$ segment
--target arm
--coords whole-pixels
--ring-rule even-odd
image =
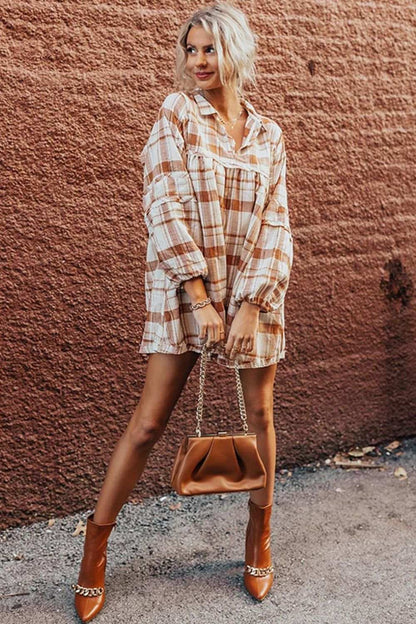
[[[192,304],[203,301],[207,298],[207,294],[204,282],[200,276],[196,278],[192,278],[184,282],[184,289],[190,297]]]
[[[156,250],[159,265],[179,288],[182,282],[198,276],[207,278],[208,270],[205,258],[190,234],[183,204],[194,199],[192,183],[185,165],[184,142],[181,130],[182,125],[170,102],[172,96],[168,96],[160,109],[149,138],[140,156],[144,166],[144,189],[143,204],[145,223]]]
[[[238,305],[244,302],[258,305],[260,310],[266,312],[278,310],[284,299],[288,285],[290,272],[293,260],[293,240],[289,222],[286,186],[286,155],[284,138],[281,133],[274,150],[271,172],[271,184],[268,202],[264,209],[257,243],[245,266],[242,267],[233,289],[234,297]]]

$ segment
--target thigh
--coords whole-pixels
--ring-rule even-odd
[[[273,405],[273,395],[274,383],[277,367],[277,363],[264,367],[239,369],[241,381],[243,389],[245,403],[248,415],[259,411],[272,409]]]
[[[165,426],[172,411],[200,354],[193,351],[188,351],[182,354],[151,353],[148,360],[145,381],[140,400],[134,412],[129,425],[134,427],[139,424],[150,427]]]

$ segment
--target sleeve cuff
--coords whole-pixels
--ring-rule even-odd
[[[178,285],[176,290],[179,292],[186,292],[184,288],[184,284],[185,282],[191,280],[189,279],[194,279],[199,277],[203,279],[204,283],[206,281],[208,276],[208,272],[204,272],[206,273],[192,275],[184,279],[182,277],[182,280],[179,285]]]
[[[267,312],[272,311],[272,307],[267,301],[262,298],[258,296],[257,296],[246,295],[241,298],[237,299],[236,300],[237,305],[241,305],[243,301],[257,305],[260,309],[261,312]]]

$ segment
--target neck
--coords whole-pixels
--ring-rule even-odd
[[[219,87],[207,90],[201,90],[204,96],[222,116],[229,118],[235,117],[241,109],[240,101],[240,97],[237,91],[228,87]]]

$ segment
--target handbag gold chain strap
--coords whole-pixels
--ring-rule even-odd
[[[197,423],[196,428],[196,433],[199,438],[201,435],[201,428],[203,412],[203,395],[206,369],[207,355],[207,350],[206,345],[203,345],[200,364],[200,374],[199,376],[200,384],[196,415],[196,419]],[[242,421],[242,425],[246,436],[248,432],[248,428],[245,403],[241,381],[237,361],[235,361],[235,374],[236,378],[237,392],[240,416]]]

